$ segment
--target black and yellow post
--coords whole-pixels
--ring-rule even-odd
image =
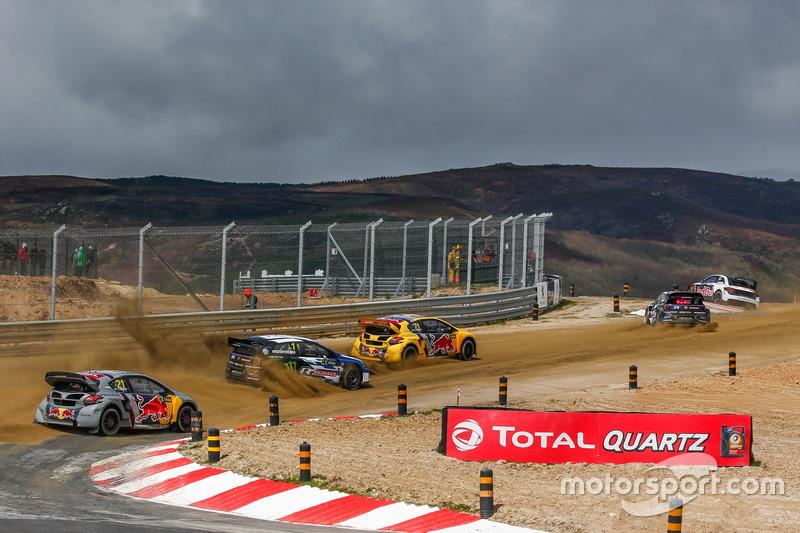
[[[483,520],[489,518],[493,515],[494,506],[493,501],[493,471],[488,467],[483,467],[480,472],[480,483],[479,487],[480,493],[480,516]]]
[[[667,531],[670,533],[680,533],[682,529],[682,521],[683,501],[679,498],[671,498],[669,502],[668,523],[668,527]]]
[[[629,288],[629,283],[625,282],[623,286],[623,296],[626,297],[628,296]]]
[[[532,309],[532,320],[534,321],[538,321],[539,313],[539,309],[538,304],[535,304]]]
[[[631,365],[629,369],[629,389],[634,390],[638,388],[638,370],[635,365]]]
[[[569,295],[570,297],[574,297],[575,295],[575,290],[574,283],[570,283],[569,288]]]
[[[403,416],[407,414],[407,386],[401,383],[398,387],[398,415]]]
[[[197,442],[203,440],[203,436],[202,411],[192,411],[191,416],[191,441]]]
[[[508,379],[504,376],[499,378],[499,405],[503,406],[507,405],[507,385]]]
[[[300,481],[310,481],[311,477],[311,446],[305,441],[299,446],[300,476]]]
[[[270,426],[276,426],[280,424],[279,415],[279,405],[277,396],[274,395],[269,397]]]
[[[208,461],[212,463],[217,463],[220,459],[220,431],[216,428],[210,428],[208,431],[207,450],[208,450]]]
[[[729,354],[729,376],[736,376],[736,353],[732,351]]]
[[[618,294],[614,294],[613,297],[613,308],[614,312],[620,312],[620,297]]]

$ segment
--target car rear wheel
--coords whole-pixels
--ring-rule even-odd
[[[461,348],[460,359],[467,361],[471,360],[475,354],[476,350],[475,347],[475,343],[470,339],[466,339],[468,340],[463,341]]]
[[[351,390],[356,390],[360,388],[363,378],[361,369],[355,365],[351,365],[345,369],[342,375],[341,382],[342,387]]]
[[[99,426],[99,430],[102,435],[109,436],[115,435],[119,431],[121,418],[119,413],[116,409],[109,407],[101,414]]]
[[[418,351],[416,347],[412,345],[409,345],[403,350],[402,355],[402,359],[401,364],[407,364],[417,359],[418,355]]]
[[[176,432],[187,433],[191,431],[191,421],[193,409],[191,405],[182,405],[179,411],[175,422],[173,428]]]

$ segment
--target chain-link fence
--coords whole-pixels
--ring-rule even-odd
[[[366,224],[347,223],[323,225],[277,226],[176,227],[108,228],[0,229],[2,248],[2,274],[18,278],[4,285],[11,292],[0,305],[0,321],[76,317],[76,313],[66,313],[64,306],[86,305],[84,300],[96,296],[98,305],[111,299],[136,303],[134,308],[126,311],[146,314],[241,309],[243,302],[240,291],[249,288],[257,293],[289,293],[297,297],[292,304],[301,307],[304,297],[365,299],[406,297],[412,295],[431,296],[431,291],[444,285],[457,285],[468,294],[474,286],[496,286],[498,291],[530,285],[542,280],[545,222],[553,215],[546,213],[539,215],[519,215],[502,219],[490,216],[475,220],[446,219],[401,222],[377,220]],[[13,312],[12,306],[31,306],[30,289],[49,290],[50,313],[35,313]],[[90,280],[103,280],[102,289]]]

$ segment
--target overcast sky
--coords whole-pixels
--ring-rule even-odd
[[[224,181],[307,182],[392,176],[497,163],[670,167],[741,173],[779,169],[800,172],[800,1],[628,0],[447,0],[127,1],[0,0],[0,175],[61,174],[100,178],[137,177],[158,174]]]

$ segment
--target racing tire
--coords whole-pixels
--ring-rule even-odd
[[[351,390],[356,390],[361,387],[363,378],[361,369],[355,365],[348,366],[343,372],[341,379],[341,386],[346,389]]]
[[[721,291],[716,291],[713,296],[713,302],[717,304],[721,304],[723,302],[722,295]]]
[[[461,352],[458,357],[462,360],[467,361],[471,360],[474,356],[476,352],[475,343],[471,339],[467,339],[462,342],[461,348]]]
[[[119,413],[116,409],[109,407],[101,414],[98,428],[100,433],[105,436],[113,436],[119,431],[121,423],[121,417]]]
[[[193,406],[183,404],[179,410],[175,422],[172,427],[176,432],[183,433],[187,433],[191,432],[191,425],[192,413],[194,410]]]
[[[663,312],[659,311],[653,319],[652,321],[652,325],[655,326],[659,326],[663,325]]]
[[[405,365],[410,363],[416,360],[418,356],[418,351],[416,347],[412,345],[409,345],[403,350],[401,360],[401,364]]]

